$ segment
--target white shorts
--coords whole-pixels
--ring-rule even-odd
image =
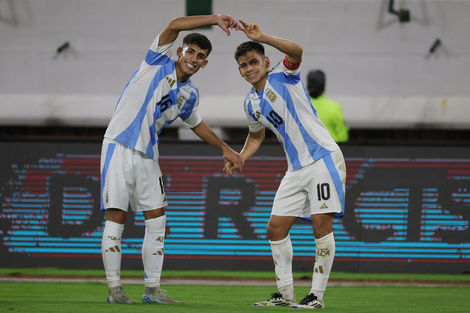
[[[160,208],[167,206],[167,202],[162,174],[158,162],[157,162],[143,153],[112,140],[104,138],[101,155],[101,210],[103,211],[109,208],[115,208],[127,211],[130,204],[133,211],[137,212],[142,211],[147,211]]]
[[[332,213],[336,213],[336,217],[342,217],[344,213],[346,166],[341,150],[337,150],[319,160],[300,169],[292,171],[287,171],[281,182],[275,197],[273,205],[272,214],[282,216],[291,216],[307,218],[313,214]]]

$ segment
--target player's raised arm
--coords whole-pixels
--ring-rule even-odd
[[[204,15],[200,16],[191,16],[179,17],[172,20],[163,30],[160,34],[159,45],[164,45],[175,41],[180,31],[190,30],[201,27],[211,25],[217,25],[225,32],[230,36],[230,29],[234,29],[238,30],[240,27],[238,23],[229,15]]]
[[[243,31],[249,39],[270,45],[271,46],[286,54],[288,61],[292,63],[300,63],[302,58],[303,48],[298,44],[290,40],[278,37],[273,36],[263,32],[259,25],[252,23],[248,23],[240,19],[239,22],[243,26],[239,29]]]

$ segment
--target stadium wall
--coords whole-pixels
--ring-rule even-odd
[[[341,271],[364,272],[468,273],[470,262],[470,187],[470,148],[466,146],[363,146],[343,144],[342,149],[347,163],[346,200],[345,217],[334,222],[334,231],[337,245],[334,269]],[[160,163],[164,177],[169,205],[166,209],[168,219],[165,243],[165,269],[209,270],[267,270],[273,267],[266,229],[275,192],[287,166],[279,144],[265,143],[258,153],[246,163],[244,174],[231,178],[222,173],[223,162],[217,149],[199,142],[162,142]],[[100,210],[100,178],[99,169],[101,144],[97,142],[0,142],[0,267],[102,268],[100,244],[105,215]],[[122,242],[123,268],[141,269],[141,249],[144,232],[143,215],[130,213],[126,224]],[[313,268],[315,244],[310,223],[298,221],[289,232],[294,243],[294,271],[309,271]]]
[[[468,32],[470,24],[467,14],[470,10],[470,0],[412,0],[395,2],[396,9],[410,10],[411,20],[401,24],[396,15],[388,13],[388,0],[237,0],[213,0],[213,13],[224,13],[259,24],[269,33],[297,41],[304,47],[303,66],[303,79],[310,69],[321,68],[328,74],[327,96],[343,105],[347,122],[353,128],[417,128],[470,129],[470,89],[468,85],[468,73],[470,69],[470,42]],[[151,42],[171,18],[185,15],[185,1],[143,0],[132,1],[120,0],[21,0],[23,1],[0,1],[0,125],[75,126],[106,126],[122,89],[143,58]],[[241,33],[233,32],[229,38],[216,27],[200,30],[210,38],[214,46],[208,65],[192,79],[199,87],[201,95],[201,114],[210,125],[216,127],[242,127],[246,125],[241,103],[250,86],[239,77],[233,57],[234,48],[247,38]],[[267,53],[276,64],[283,56],[268,46]]]

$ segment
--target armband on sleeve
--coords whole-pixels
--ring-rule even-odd
[[[301,63],[302,62],[294,63],[290,62],[287,58],[287,56],[286,55],[283,61],[283,65],[289,70],[295,70],[299,68]]]

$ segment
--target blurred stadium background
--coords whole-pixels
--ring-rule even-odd
[[[85,0],[79,1],[47,0],[0,0],[0,118],[1,174],[0,267],[56,265],[100,268],[99,238],[102,216],[97,213],[100,141],[122,90],[159,31],[174,17],[190,14],[223,13],[258,24],[269,33],[296,41],[304,47],[302,79],[310,69],[321,68],[328,74],[327,97],[342,104],[351,139],[341,144],[349,167],[346,218],[336,226],[336,233],[341,235],[336,268],[349,271],[427,272],[458,273],[469,272],[470,168],[470,21],[467,17],[470,7],[469,0],[390,1],[386,0],[186,0]],[[175,229],[167,241],[168,267],[184,268],[186,258],[200,259],[195,268],[256,269],[272,264],[263,231],[276,182],[285,170],[275,138],[268,136],[265,149],[245,177],[211,195],[208,186],[220,185],[216,178],[221,175],[213,160],[219,153],[198,142],[192,133],[176,122],[161,133],[163,161],[173,182],[174,214],[208,209],[214,199],[225,199],[227,204],[257,202],[253,207],[236,216],[215,216],[214,229],[207,230],[204,223],[183,225],[171,220],[171,201],[169,211],[169,225]],[[207,67],[191,78],[200,89],[201,116],[225,140],[239,148],[248,132],[241,102],[250,87],[239,76],[233,56],[234,48],[245,39],[244,34],[233,32],[230,37],[213,27],[199,30],[210,38],[214,48]],[[306,225],[298,225],[299,270],[309,269],[313,260]],[[138,267],[139,241],[142,221],[136,216],[127,244],[129,265]],[[177,202],[188,188],[179,186],[188,173],[206,173],[193,182],[200,195],[209,197],[182,203]],[[258,169],[272,165],[271,185],[265,186],[257,180]],[[389,12],[391,3],[396,11],[409,10],[409,22]],[[187,163],[192,159],[186,151],[193,151],[194,170],[172,162],[175,158]],[[283,57],[269,47],[266,52],[274,63]],[[257,191],[248,201],[242,192],[251,187]],[[183,244],[204,245],[204,251],[193,251]],[[76,202],[70,202],[69,195],[76,195]]]

